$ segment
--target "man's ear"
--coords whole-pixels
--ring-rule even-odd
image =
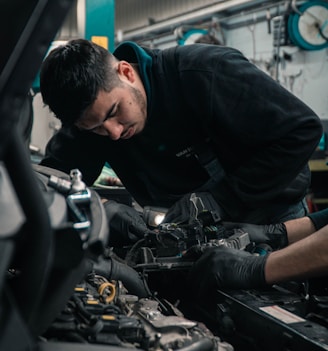
[[[131,64],[126,61],[122,60],[123,61],[119,61],[117,65],[117,70],[119,78],[123,81],[129,81],[130,83],[134,83],[136,76],[135,72]]]

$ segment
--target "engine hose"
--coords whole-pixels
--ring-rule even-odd
[[[93,268],[96,273],[104,276],[110,280],[120,280],[129,292],[130,293],[142,298],[149,297],[151,296],[149,289],[138,273],[131,267],[112,258],[104,260],[100,260],[99,262],[95,263]]]
[[[114,284],[107,282],[103,283],[102,283],[98,289],[98,291],[101,296],[106,295],[105,300],[105,301],[107,304],[111,303],[114,299],[116,292],[116,288]]]
[[[214,346],[213,340],[206,338],[204,338],[190,345],[176,350],[177,351],[210,351],[214,350]]]

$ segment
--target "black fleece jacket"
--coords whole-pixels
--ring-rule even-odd
[[[133,43],[128,42],[120,45],[113,53],[117,58],[139,63],[148,101],[147,122],[144,131],[130,139],[113,141],[106,137],[87,132],[79,131],[75,128],[61,129],[48,143],[45,157],[41,164],[68,172],[73,168],[80,168],[86,183],[91,185],[99,175],[105,162],[109,163],[130,193],[140,205],[170,206],[184,194],[198,190],[209,190],[231,220],[241,221],[249,219],[247,213],[260,208],[266,221],[270,216],[272,204],[294,204],[304,197],[310,182],[310,175],[307,162],[317,145],[322,134],[322,125],[317,115],[305,104],[245,58],[239,51],[232,48],[203,44],[179,46],[163,50],[143,49]],[[216,172],[215,180],[211,182],[209,174]],[[203,166],[215,164],[214,171]]]

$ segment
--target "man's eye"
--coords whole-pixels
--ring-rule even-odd
[[[108,119],[112,118],[116,116],[118,109],[116,105],[107,115],[105,121]]]
[[[101,125],[99,126],[98,126],[88,130],[90,132],[97,133],[103,129],[103,126]]]
[[[99,126],[91,130],[91,132],[99,135],[106,135],[108,134],[105,128],[102,127],[104,126]]]

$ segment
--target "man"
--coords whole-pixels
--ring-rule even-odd
[[[201,298],[207,296],[209,291],[213,291],[215,287],[220,288],[246,289],[263,287],[290,280],[304,279],[328,275],[328,209],[308,214],[304,217],[269,226],[260,226],[245,224],[228,224],[227,227],[240,228],[250,233],[252,241],[260,243],[267,242],[270,246],[273,242],[273,249],[280,248],[268,254],[257,256],[244,251],[219,247],[210,249],[201,255],[190,272],[190,276],[193,287],[194,298]]]
[[[84,181],[89,185],[94,183],[106,160],[135,200],[142,206],[157,206],[169,208],[186,194],[193,192],[208,192],[219,205],[221,218],[228,221],[262,224],[280,222],[305,215],[304,196],[311,180],[307,162],[317,145],[322,134],[322,128],[319,118],[311,109],[250,62],[237,50],[216,45],[200,44],[173,47],[165,50],[154,50],[144,49],[131,42],[123,43],[117,47],[113,54],[91,42],[79,38],[51,51],[41,67],[40,88],[44,102],[62,122],[63,128],[50,140],[42,165],[66,171],[76,167],[82,172]]]

